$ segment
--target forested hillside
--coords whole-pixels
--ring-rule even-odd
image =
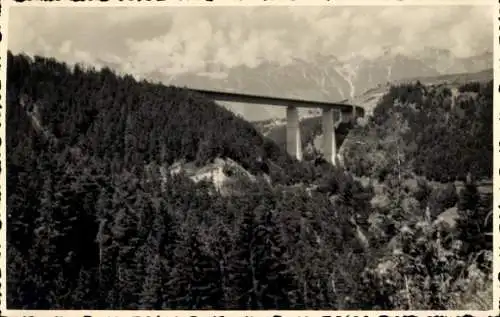
[[[432,181],[446,182],[458,180],[463,181],[468,173],[477,179],[491,180],[492,175],[493,139],[493,80],[463,82],[466,75],[455,75],[450,80],[460,81],[462,84],[436,84],[422,85],[420,81],[406,82],[391,86],[378,102],[367,124],[355,125],[341,122],[336,129],[337,149],[342,148],[340,152],[346,168],[359,176],[366,176],[378,179],[387,173],[387,169],[397,166],[402,167],[395,163],[398,150],[407,172],[416,175],[423,176]],[[322,134],[321,117],[304,118],[300,123],[303,149],[309,154],[305,159],[314,159],[322,149],[317,147],[310,151],[310,147],[316,143],[315,139]],[[284,150],[286,142],[286,126],[282,125],[266,131],[266,135]],[[456,93],[452,95],[452,89],[456,89]],[[474,78],[479,76],[467,76]]]
[[[366,125],[357,127],[350,132],[349,139],[344,156],[347,168],[359,175],[381,178],[386,174],[397,169],[399,173],[411,173],[425,177],[430,180],[444,182],[459,180],[463,182],[468,174],[477,179],[491,179],[493,170],[493,80],[485,82],[470,82],[459,86],[455,97],[449,88],[441,85],[435,86],[425,86],[418,82],[392,86],[389,91],[379,102],[374,110],[374,114]],[[386,160],[379,160],[383,156]]]
[[[228,156],[239,162],[246,168],[253,170],[259,168],[256,164],[258,156],[276,161],[280,166],[288,168],[296,164],[271,142],[268,142],[257,133],[251,124],[235,116],[231,112],[184,89],[143,82],[138,83],[130,76],[119,77],[106,68],[100,71],[86,70],[77,65],[73,70],[51,59],[36,58],[32,64],[25,56],[13,57],[9,55],[9,101],[17,105],[22,98],[37,110],[40,123],[63,144],[69,146],[78,146],[85,153],[91,153],[101,159],[113,161],[125,168],[139,167],[145,162],[156,161],[170,164],[179,159],[195,160],[201,165],[217,156]],[[25,124],[29,124],[19,106],[9,113],[9,121],[18,120]],[[21,129],[14,132],[22,135],[26,132]],[[16,140],[23,140],[20,136],[11,135]]]
[[[7,133],[7,296],[9,308],[40,309],[54,308],[101,309],[404,309],[488,308],[491,295],[491,197],[480,196],[472,179],[458,195],[454,188],[434,189],[424,180],[413,186],[407,184],[411,176],[401,177],[391,169],[373,186],[373,179],[362,184],[344,170],[325,164],[300,163],[293,160],[275,143],[265,138],[250,124],[215,104],[185,90],[118,76],[108,69],[98,71],[77,66],[70,67],[51,59],[8,54]],[[193,182],[183,174],[163,175],[161,171],[182,158],[203,165],[217,157],[229,157],[255,175],[256,181],[241,179],[239,194],[223,195],[208,181]],[[459,216],[453,226],[439,221],[439,212],[455,207]],[[380,121],[394,107],[380,106]],[[264,173],[270,173],[271,182],[264,181]]]

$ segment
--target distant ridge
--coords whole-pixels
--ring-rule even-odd
[[[448,82],[450,84],[455,84],[459,85],[471,81],[478,81],[485,82],[483,81],[493,80],[494,72],[493,68],[489,68],[478,72],[468,73],[457,73],[434,76],[417,77],[411,78],[402,79],[394,81],[394,83],[398,83],[414,81],[418,80],[424,84],[436,84],[444,82]]]

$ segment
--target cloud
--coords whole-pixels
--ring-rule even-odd
[[[296,58],[309,59],[314,54],[333,54],[340,58],[354,54],[368,57],[381,53],[384,46],[395,47],[404,52],[415,52],[427,46],[446,49],[459,56],[479,54],[486,50],[492,50],[493,40],[492,7],[484,6],[450,6],[410,7],[406,6],[338,7],[184,7],[128,8],[65,8],[13,7],[10,11],[9,38],[9,49],[15,52],[23,51],[32,54],[48,55],[70,62],[82,61],[95,64],[110,63],[135,74],[146,74],[153,71],[158,71],[173,74],[191,71],[206,73],[215,68],[218,74],[224,73],[223,69],[242,65],[256,67],[265,61],[286,64]]]

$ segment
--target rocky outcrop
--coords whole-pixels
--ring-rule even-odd
[[[235,161],[229,158],[215,158],[213,162],[200,167],[193,162],[187,162],[183,160],[176,162],[166,169],[165,173],[172,175],[178,174],[182,172],[194,182],[199,182],[204,180],[212,183],[218,191],[224,194],[229,194],[231,191],[231,187],[242,181],[256,181],[256,177],[250,173]],[[265,179],[270,182],[269,177],[265,175]]]

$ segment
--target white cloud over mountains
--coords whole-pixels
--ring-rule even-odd
[[[360,54],[368,57],[382,53],[384,47],[396,48],[404,52],[414,52],[426,47],[445,48],[458,56],[469,56],[492,50],[493,24],[491,6],[448,6],[410,7],[406,6],[338,7],[216,7],[69,8],[15,7],[10,9],[9,50],[51,56],[70,62],[82,62],[94,64],[112,63],[121,67],[123,71],[140,74],[158,71],[173,74],[189,71],[220,73],[226,67],[244,65],[255,67],[265,60],[285,64],[291,62],[293,58],[307,59],[318,53],[335,55],[339,58]]]

